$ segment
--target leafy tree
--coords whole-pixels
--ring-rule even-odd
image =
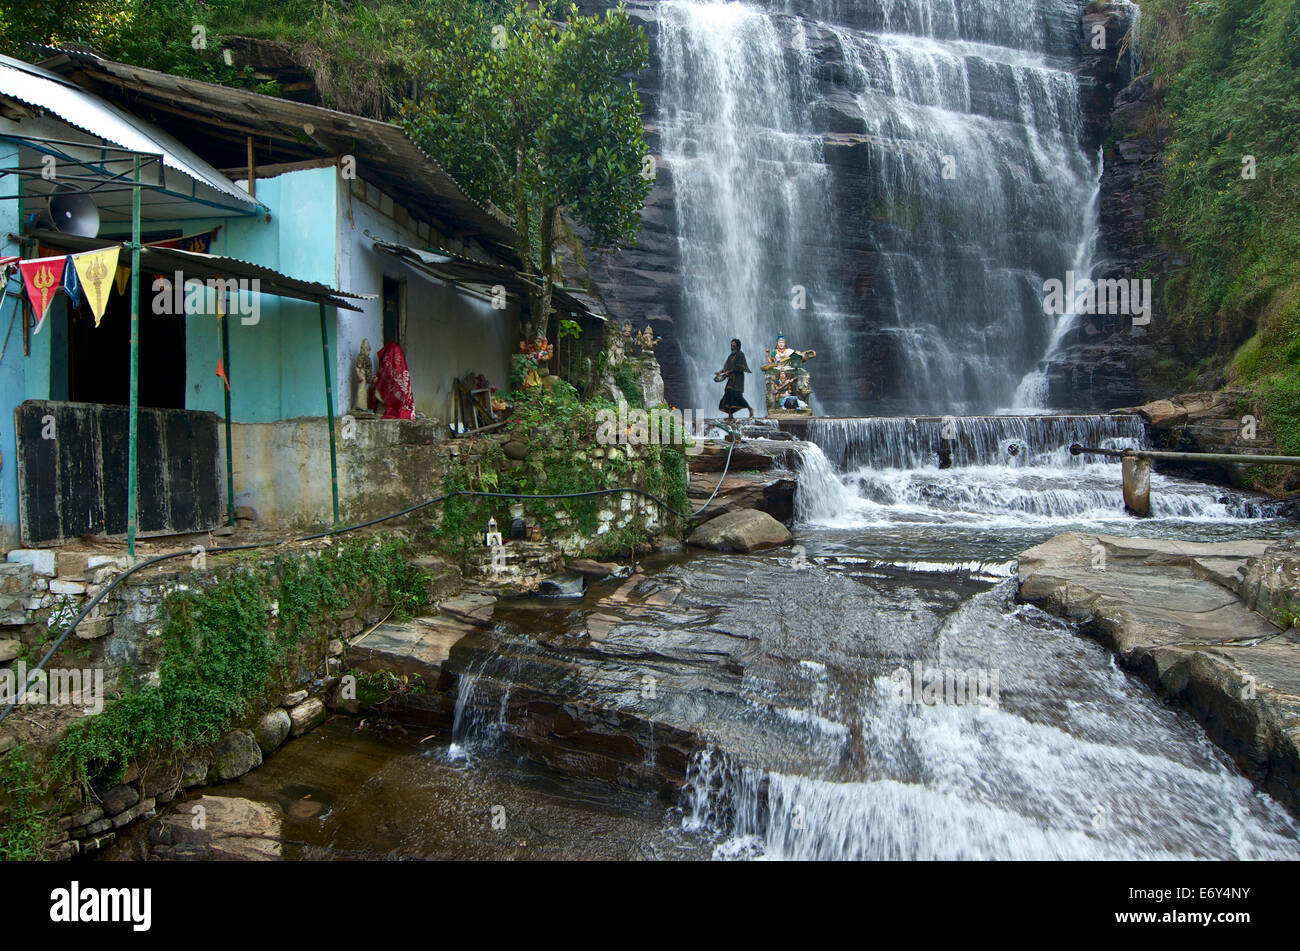
[[[639,96],[632,77],[648,64],[648,44],[643,30],[631,21],[622,6],[601,16],[583,16],[571,5],[563,20],[554,19],[555,3],[545,0],[534,10],[521,0],[499,18],[500,6],[466,0],[451,0],[423,24],[428,45],[413,64],[422,85],[421,94],[402,108],[403,121],[410,133],[478,198],[511,212],[519,234],[518,253],[534,283],[529,299],[531,314],[541,327],[549,315],[557,271],[554,253],[564,214],[586,230],[591,247],[605,249],[633,243],[639,224],[639,213],[650,188]]]

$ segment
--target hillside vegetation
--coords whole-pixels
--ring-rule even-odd
[[[1300,0],[1142,0],[1141,45],[1162,99],[1155,131],[1165,142],[1163,200],[1153,227],[1159,242],[1184,254],[1189,265],[1169,276],[1165,296],[1173,341],[1190,374],[1223,371],[1230,382],[1252,390],[1285,452],[1300,453]]]

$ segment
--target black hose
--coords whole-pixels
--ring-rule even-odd
[[[666,500],[644,490],[633,488],[610,488],[571,493],[529,495],[514,493],[493,493],[459,490],[420,502],[394,513],[354,525],[337,527],[327,531],[279,541],[218,547],[204,550],[205,555],[276,547],[348,533],[408,515],[419,510],[455,497],[471,497],[545,500],[589,497],[610,494],[632,493],[648,498],[670,513],[683,518],[692,518],[703,512],[715,498],[727,474],[736,442],[734,437],[730,443],[725,463],[717,485],[707,501],[695,512],[678,512]],[[153,557],[130,566],[94,596],[50,647],[40,661],[30,672],[23,686],[0,714],[0,722],[4,721],[30,686],[33,678],[44,666],[67,638],[105,596],[136,571],[167,560],[191,555],[192,551],[183,550]],[[723,427],[728,433],[738,438],[737,431]]]

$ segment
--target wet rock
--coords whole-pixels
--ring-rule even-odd
[[[112,825],[119,829],[140,818],[152,818],[156,801],[151,797],[142,799],[130,808],[114,816],[112,820]]]
[[[106,791],[101,797],[104,813],[111,816],[121,812],[136,804],[140,799],[140,793],[134,788],[126,784],[122,784]]]
[[[152,850],[159,858],[178,859],[208,859],[246,861],[266,861],[281,858],[281,817],[274,807],[239,797],[222,797],[205,795],[192,802],[188,802],[162,817],[149,834]]]
[[[793,539],[791,533],[779,522],[766,513],[753,509],[743,509],[724,514],[707,522],[693,531],[688,539],[688,544],[728,552],[747,552],[789,544]]]
[[[575,559],[566,562],[565,567],[570,571],[578,573],[587,579],[597,581],[612,577],[623,577],[629,572],[628,568],[612,562],[602,562],[589,559]]]
[[[276,708],[262,715],[254,729],[254,735],[263,754],[268,754],[280,746],[289,735],[293,725],[289,714],[280,708]]]
[[[184,763],[182,769],[181,784],[183,788],[190,788],[206,783],[209,771],[209,763],[203,759],[191,758]]]
[[[80,810],[72,816],[72,824],[75,826],[86,826],[104,817],[104,811],[103,807],[97,804],[91,804]]]
[[[305,701],[308,695],[307,690],[297,690],[285,695],[281,701],[281,705],[285,707],[293,707]]]
[[[582,598],[585,588],[585,580],[583,575],[575,571],[543,579],[538,585],[538,593],[544,597],[562,599]]]
[[[1250,610],[1238,595],[1255,590],[1251,566],[1269,562],[1270,541],[1195,543],[1068,532],[1029,549],[1019,557],[1020,599],[1076,620],[1151,685],[1187,708],[1217,744],[1272,794],[1295,809],[1300,807],[1300,736],[1292,725],[1300,720],[1300,630],[1284,631]]]
[[[214,750],[212,768],[218,778],[223,781],[236,778],[261,765],[262,761],[262,752],[252,732],[248,730],[236,730],[223,737]]]
[[[325,720],[327,713],[324,703],[318,698],[312,698],[288,710],[288,715],[291,721],[291,729],[292,735],[297,736],[309,731]]]

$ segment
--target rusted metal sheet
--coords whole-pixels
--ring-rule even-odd
[[[128,432],[129,416],[126,406],[29,400],[15,409],[15,431],[17,436],[20,528],[23,542],[31,546],[59,545],[87,534],[114,536],[127,533]],[[169,409],[140,408],[138,446],[140,536],[203,532],[219,525],[221,513],[221,482],[219,477],[218,418],[214,413]]]

